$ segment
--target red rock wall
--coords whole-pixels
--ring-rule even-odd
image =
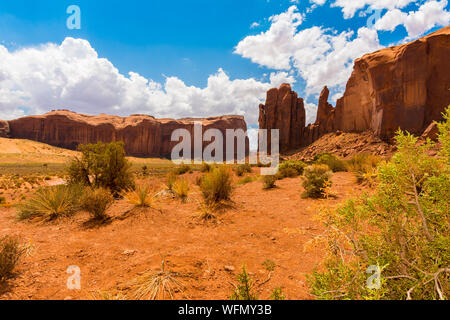
[[[244,118],[240,116],[227,116],[203,119],[184,119],[180,120],[166,119],[157,119],[144,115],[135,115],[125,118],[104,115],[96,116],[86,116],[67,111],[56,111],[40,116],[31,116],[9,121],[11,138],[16,138],[33,140],[64,148],[75,149],[80,144],[85,144],[101,142],[123,141],[128,155],[147,157],[170,157],[172,149],[179,142],[171,142],[172,132],[177,129],[187,129],[193,135],[195,121],[202,121],[204,131],[212,128],[219,129],[225,137],[226,129],[238,129],[247,130]],[[226,144],[223,151],[226,156]]]
[[[353,72],[347,84],[344,96],[338,100],[335,108],[328,103],[329,91],[326,86],[320,95],[316,122],[305,128],[303,99],[297,99],[297,94],[291,90],[290,86],[285,84],[279,89],[273,89],[268,92],[266,105],[260,105],[260,129],[280,129],[280,151],[285,152],[310,145],[324,134],[337,131],[350,132],[360,132],[371,131],[384,140],[390,140],[399,128],[420,136],[432,122],[442,120],[442,113],[450,103],[450,25],[419,40],[403,45],[384,49],[364,56],[356,60]]]

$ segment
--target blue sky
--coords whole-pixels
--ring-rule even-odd
[[[148,113],[159,117],[212,116],[227,113],[244,114],[251,127],[257,123],[258,104],[264,100],[266,90],[283,82],[291,82],[295,90],[306,99],[309,119],[313,121],[317,96],[324,84],[330,86],[333,100],[341,95],[350,72],[353,59],[380,48],[418,38],[449,23],[448,0],[298,0],[209,0],[177,1],[150,0],[106,1],[17,0],[0,2],[0,58],[0,92],[0,118],[6,119],[33,113],[43,113],[55,108],[68,108],[75,111],[89,113],[113,113],[123,115],[134,113]],[[81,10],[81,30],[69,30],[66,26],[67,15],[66,10],[69,5],[78,5]],[[382,24],[368,26],[368,17],[378,13]]]

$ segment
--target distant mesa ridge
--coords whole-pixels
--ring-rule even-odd
[[[316,122],[306,127],[304,102],[291,89],[290,84],[284,84],[278,89],[272,89],[268,91],[265,105],[260,106],[259,124],[261,129],[280,129],[280,150],[284,153],[308,146],[327,133],[338,132],[360,132],[371,131],[378,137],[389,142],[399,128],[420,136],[433,122],[442,120],[442,113],[450,103],[450,25],[425,37],[403,45],[387,48],[364,56],[356,60],[353,72],[347,84],[344,96],[338,100],[335,107],[328,103],[329,91],[325,86],[319,98]]]
[[[431,127],[434,120],[442,121],[442,112],[450,103],[450,25],[424,37],[403,45],[383,49],[356,60],[352,74],[346,86],[344,96],[338,100],[334,108],[328,101],[330,91],[325,86],[319,98],[316,122],[307,126],[304,102],[291,88],[289,83],[268,91],[265,105],[259,106],[259,125],[261,129],[280,129],[280,153],[287,153],[310,145],[327,133],[340,132],[361,132],[372,131],[374,135],[386,141],[390,141],[399,128],[417,135],[424,133],[435,136],[435,130]],[[55,110],[42,116],[29,116],[10,121],[0,121],[0,137],[7,137],[33,140],[64,148],[74,149],[80,144],[117,141],[124,141],[127,154],[135,156],[156,157],[169,157],[172,149],[178,142],[170,142],[172,133],[176,129],[187,129],[193,137],[194,121],[202,121],[205,131],[211,128],[219,129],[225,135],[227,129],[237,129],[248,130],[243,116],[225,116],[199,119],[187,118],[178,120],[170,119],[157,119],[148,115],[137,114],[127,117],[105,115],[93,116],[79,114],[65,110]],[[247,140],[246,145],[248,154],[249,144]],[[223,153],[226,157],[226,145]]]
[[[29,116],[14,120],[0,122],[0,136],[2,132],[3,125],[10,127],[4,130],[3,135],[13,138],[34,140],[55,146],[74,150],[80,144],[103,142],[123,141],[128,155],[140,157],[163,157],[170,158],[173,147],[180,142],[171,142],[172,133],[177,129],[187,129],[191,134],[192,140],[194,136],[194,122],[202,122],[204,132],[210,128],[219,129],[225,137],[226,129],[241,129],[246,131],[247,127],[243,116],[225,116],[206,118],[189,118],[177,120],[173,119],[157,119],[148,115],[134,115],[127,117],[112,116],[103,114],[95,116],[80,114],[66,110],[53,110],[52,112],[39,116]],[[224,154],[226,157],[226,145],[224,145]],[[249,148],[248,141],[246,141],[246,148]]]

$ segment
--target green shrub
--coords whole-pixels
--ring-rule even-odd
[[[84,187],[78,184],[71,185],[60,185],[52,187],[41,188],[34,194],[32,198],[18,205],[18,216],[19,220],[31,219],[36,218],[43,220],[53,220],[65,216],[70,216],[80,209],[80,198],[83,193]]]
[[[252,173],[252,167],[248,164],[243,164],[235,167],[235,171],[238,177],[242,176],[246,173]]]
[[[380,157],[367,154],[357,154],[351,159],[347,161],[347,167],[349,171],[354,172],[356,177],[359,184],[363,184],[374,185],[376,180],[377,174],[377,166],[381,163],[382,159]]]
[[[439,125],[440,133],[439,138],[441,147],[439,156],[430,156],[433,145],[430,141],[422,145],[417,144],[417,138],[399,131],[396,138],[398,150],[390,162],[380,164],[378,171],[379,183],[373,195],[350,200],[337,210],[322,212],[320,217],[330,231],[324,233],[324,243],[329,244],[324,271],[316,271],[310,278],[312,293],[320,299],[382,299],[389,300],[412,299],[425,300],[448,299],[450,290],[450,209],[450,154],[444,148],[450,144],[450,108],[447,108],[446,123]],[[369,266],[377,266],[381,272],[380,288],[369,288],[366,284],[369,275],[365,273]]]
[[[343,172],[347,171],[347,167],[345,161],[341,160],[334,155],[329,153],[325,153],[317,155],[314,158],[314,162],[317,164],[327,165],[333,172]]]
[[[22,256],[25,252],[24,247],[20,245],[19,240],[16,238],[8,236],[4,236],[6,237],[0,238],[0,283],[6,280],[11,277],[17,264]]]
[[[306,196],[313,198],[322,198],[325,194],[327,188],[331,187],[331,183],[332,173],[327,165],[311,165],[313,166],[306,167],[304,171],[304,175],[305,179],[303,183],[303,187],[305,188],[306,192]]]
[[[2,196],[1,198],[0,196],[0,205],[3,204],[7,203],[6,202],[6,198]]]
[[[177,176],[174,172],[170,172],[167,177],[167,188],[169,191],[173,191],[173,187],[175,182],[176,182],[177,178]]]
[[[263,177],[263,181],[264,189],[272,189],[276,187],[276,185],[277,177],[274,175],[267,175]]]
[[[283,162],[279,166],[279,172],[278,174],[280,178],[292,177],[296,177],[302,175],[305,167],[307,166],[304,162],[297,160],[291,160]]]
[[[147,176],[148,174],[148,167],[149,166],[145,165],[141,167],[142,174],[143,176]]]
[[[70,164],[68,170],[69,179],[70,183],[81,183],[87,186],[95,188],[105,188],[110,189],[114,196],[118,196],[123,190],[127,190],[134,187],[134,180],[131,171],[131,165],[125,156],[124,146],[123,142],[114,142],[107,144],[100,142],[96,144],[80,145],[78,149],[82,154],[81,159],[76,158]]]
[[[227,201],[231,199],[232,187],[232,180],[231,173],[229,168],[225,166],[221,166],[208,173],[204,176],[200,187],[204,198],[207,203],[217,203],[223,201]]]
[[[81,199],[81,208],[86,211],[89,212],[94,220],[103,220],[107,218],[106,210],[113,204],[114,199],[109,190],[102,188],[96,189],[88,189],[83,195]]]
[[[230,300],[258,300],[258,296],[257,295],[254,291],[253,281],[248,274],[246,268],[244,264],[241,274],[239,274],[237,278],[238,282],[233,293],[230,298]]]

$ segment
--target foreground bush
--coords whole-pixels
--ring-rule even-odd
[[[96,144],[80,145],[78,149],[82,154],[81,159],[74,159],[69,166],[68,171],[70,183],[80,183],[93,188],[107,188],[117,197],[123,190],[127,190],[134,187],[134,179],[131,170],[131,165],[125,156],[124,146],[123,142],[114,142],[106,144],[100,142]]]
[[[0,283],[6,280],[11,277],[14,270],[18,262],[22,256],[25,252],[24,247],[20,244],[18,239],[8,236],[4,236],[6,237],[0,238]]]
[[[80,209],[80,199],[83,193],[84,187],[78,184],[74,184],[72,185],[61,185],[39,189],[32,198],[18,205],[18,216],[19,220],[38,218],[42,220],[53,220],[61,217],[70,216]]]
[[[273,175],[267,175],[263,177],[263,183],[264,187],[263,188],[267,190],[267,189],[271,189],[275,188],[277,179],[277,177]]]
[[[220,166],[205,175],[202,180],[200,187],[204,198],[207,203],[217,203],[222,201],[226,201],[230,200],[232,191],[232,178],[231,171],[228,167],[224,166]]]
[[[373,196],[349,201],[338,210],[321,214],[321,218],[328,227],[328,231],[322,241],[330,245],[324,271],[316,271],[310,279],[312,293],[321,299],[448,299],[450,290],[450,196],[450,156],[448,147],[450,143],[450,107],[446,115],[446,123],[440,125],[440,143],[442,147],[437,157],[430,157],[428,152],[432,147],[432,142],[418,147],[417,138],[399,131],[396,138],[398,151],[390,162],[381,164],[378,171],[379,184]],[[380,272],[380,281],[374,285],[368,279],[369,275],[365,273],[371,265],[372,274],[377,268]]]
[[[113,203],[114,199],[109,190],[102,188],[96,189],[87,189],[83,195],[81,199],[81,208],[86,211],[89,212],[94,220],[103,220],[107,218],[106,212]]]
[[[306,167],[304,171],[304,175],[305,179],[303,183],[303,187],[305,188],[306,192],[305,196],[313,198],[321,198],[325,196],[327,189],[331,187],[332,183],[331,181],[332,173],[327,165],[311,165],[313,166]]]
[[[317,155],[314,158],[314,162],[317,164],[327,165],[333,172],[343,172],[347,171],[347,167],[345,161],[341,160],[334,155],[329,153],[325,153]]]

